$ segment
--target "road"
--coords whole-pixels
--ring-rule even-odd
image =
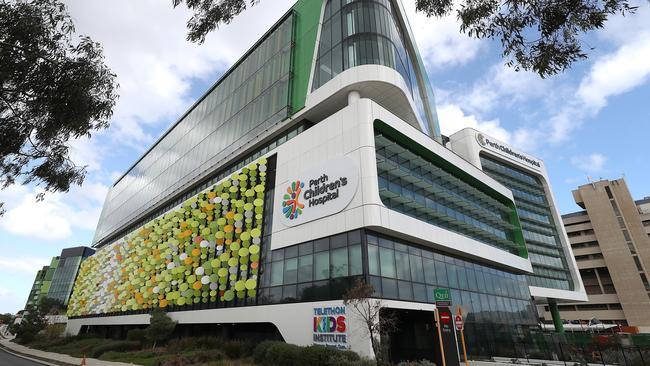
[[[14,356],[6,352],[0,347],[0,366],[42,366],[43,364],[38,363]]]

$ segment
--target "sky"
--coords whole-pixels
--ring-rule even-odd
[[[450,134],[466,127],[475,128],[545,160],[560,212],[567,213],[580,210],[572,199],[571,191],[589,180],[625,178],[635,199],[650,196],[647,142],[650,129],[650,5],[642,2],[637,14],[609,19],[604,29],[586,34],[584,39],[590,50],[588,60],[579,62],[561,75],[543,79],[530,72],[517,72],[503,65],[500,45],[492,41],[471,39],[459,32],[459,25],[453,15],[441,19],[429,18],[415,12],[413,0],[403,0],[419,47],[436,94],[437,109],[443,134]],[[36,273],[65,247],[90,245],[108,188],[173,123],[283,14],[294,4],[295,0],[263,0],[227,25],[211,33],[202,46],[187,42],[185,24],[191,14],[184,8],[173,9],[170,1],[150,0],[64,0],[75,23],[77,32],[91,37],[103,45],[107,64],[118,76],[120,97],[109,129],[94,135],[92,139],[71,142],[72,160],[89,167],[84,184],[65,194],[48,194],[42,203],[34,199],[40,188],[31,186],[12,186],[0,192],[0,202],[5,202],[7,212],[0,220],[0,313],[15,312],[23,308]]]

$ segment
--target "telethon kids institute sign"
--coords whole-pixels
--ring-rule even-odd
[[[348,324],[345,306],[327,306],[325,307],[318,307],[313,309],[313,319],[312,323],[313,329],[313,344],[320,345],[342,349],[349,349],[348,338]]]
[[[295,226],[340,212],[351,202],[357,189],[359,177],[358,166],[351,158],[345,156],[334,159],[303,172],[289,176],[289,180],[283,184],[276,187],[277,192],[275,199],[276,209],[280,212],[283,224],[287,226]]]

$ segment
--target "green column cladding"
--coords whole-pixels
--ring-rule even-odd
[[[560,333],[564,333],[564,329],[560,313],[558,307],[557,303],[555,300],[549,299],[549,309],[552,316],[556,332]]]
[[[293,78],[291,94],[291,98],[292,114],[303,108],[306,100],[316,46],[317,37],[319,28],[322,6],[323,2],[318,0],[300,0],[292,9],[295,15],[294,22],[294,41],[295,43],[292,63],[293,71]]]

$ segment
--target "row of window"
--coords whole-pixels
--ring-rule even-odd
[[[482,154],[480,154],[481,164],[487,173],[513,191],[518,214],[525,218],[529,218],[548,225],[543,225],[531,222],[527,219],[522,220],[522,230],[529,252],[529,257],[533,265],[534,274],[528,276],[529,283],[534,286],[569,290],[572,286],[572,280],[568,268],[565,252],[562,246],[551,212],[551,208],[546,198],[544,186],[539,178],[518,168]],[[522,186],[529,187],[524,191],[518,187]]]
[[[610,203],[615,214],[617,218],[625,240],[637,268],[639,276],[647,292],[647,296],[650,297],[650,282],[647,277],[646,272],[637,254],[637,251],[635,245],[630,236],[626,226],[625,221],[613,195],[609,186],[605,186],[605,190],[609,198]]]
[[[293,17],[289,16],[238,64],[176,125],[112,188],[108,196],[96,234],[96,240],[101,239],[107,234],[140,214],[149,207],[151,202],[158,202],[171,193],[193,181],[207,169],[209,164],[230,155],[250,139],[241,137],[260,134],[273,124],[285,118],[289,114],[290,64],[292,51]]]
[[[586,269],[581,269],[580,272],[586,292],[591,295],[604,294],[615,294],[616,292],[612,279],[608,270],[605,266],[600,268]]]
[[[514,226],[510,223],[508,213],[509,208],[450,173],[434,163],[417,154],[410,148],[400,145],[390,137],[377,133],[375,137],[380,196],[384,205],[391,209],[467,236],[517,255],[520,249],[514,238]]]
[[[309,127],[309,123],[300,123],[285,131],[274,139],[266,143],[257,150],[246,157],[238,160],[238,163],[227,166],[216,173],[208,180],[201,185],[194,187],[194,189],[188,191],[183,195],[168,203],[164,206],[143,217],[137,221],[109,237],[104,241],[109,243],[112,239],[121,237],[132,231],[146,222],[152,221],[159,216],[169,211],[186,200],[229,176],[234,172],[238,171],[252,162],[255,161],[299,134],[303,132]]]
[[[369,234],[367,238],[368,244],[368,271],[370,275],[386,278],[431,285],[439,287],[473,291],[521,299],[528,299],[529,293],[526,284],[521,276],[514,277],[499,271],[495,273],[492,269],[423,249],[408,245],[403,242],[380,236]]]
[[[366,275],[375,292],[375,296],[386,299],[435,303],[433,295],[436,288],[450,288],[453,305],[460,305],[472,315],[467,322],[489,322],[503,324],[535,324],[535,314],[525,277],[443,254],[396,239],[363,230],[357,230],[272,251],[267,254],[262,267],[262,279],[259,292],[258,304],[266,304],[340,299],[347,289],[351,287],[356,279]]]

